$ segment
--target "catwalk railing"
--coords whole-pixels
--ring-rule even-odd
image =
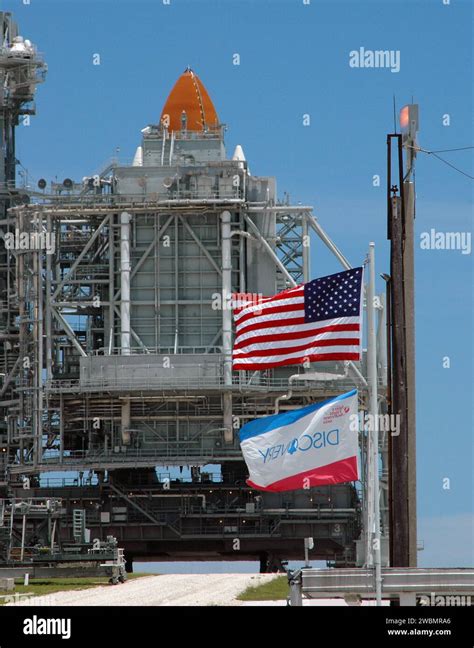
[[[58,380],[53,380],[45,382],[45,390],[51,392],[66,392],[77,393],[81,392],[122,391],[166,391],[170,390],[191,391],[198,391],[208,389],[229,390],[262,391],[272,390],[281,392],[289,389],[288,378],[267,377],[260,375],[251,377],[241,376],[233,376],[232,385],[226,385],[223,376],[199,377],[199,379],[186,377],[171,377],[167,378],[159,377],[136,378],[131,379],[126,377],[122,378],[114,376],[90,379]],[[337,394],[345,390],[354,389],[355,385],[353,380],[342,380],[326,381],[318,383],[310,380],[301,380],[291,385],[293,392],[305,392],[310,391],[316,395]]]
[[[159,442],[160,447],[155,449],[139,449],[123,446],[124,450],[120,447],[117,453],[114,449],[97,451],[89,450],[68,451],[61,457],[59,453],[44,456],[36,463],[31,459],[22,463],[16,463],[9,466],[12,474],[24,472],[45,472],[55,470],[86,470],[100,467],[129,468],[152,467],[162,465],[183,465],[191,462],[196,465],[205,465],[211,462],[217,463],[230,460],[241,460],[242,456],[239,448],[235,446],[223,447],[206,447],[201,443],[193,447],[184,442],[180,447],[164,442]]]

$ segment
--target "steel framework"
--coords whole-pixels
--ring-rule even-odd
[[[251,176],[245,159],[226,160],[222,125],[206,131],[169,133],[162,124],[145,128],[141,149],[132,166],[113,161],[82,185],[66,182],[44,193],[27,186],[20,205],[9,204],[0,224],[3,236],[1,354],[0,495],[18,498],[51,497],[63,500],[66,523],[60,530],[66,540],[73,537],[72,511],[82,509],[94,537],[114,536],[125,549],[129,567],[134,559],[260,558],[262,570],[278,568],[282,560],[302,557],[304,537],[315,538],[314,557],[339,565],[353,565],[366,559],[355,550],[366,515],[360,483],[275,494],[260,494],[249,489],[236,431],[247,420],[305,404],[359,386],[362,407],[368,408],[364,361],[358,366],[340,364],[231,373],[232,322],[230,304],[232,293],[271,294],[311,278],[309,232],[314,232],[347,268],[348,261],[314,218],[311,207],[278,202],[274,179]],[[378,312],[380,358],[385,347],[383,299]],[[386,370],[383,362],[378,369],[381,407],[385,398]],[[362,468],[366,471],[366,436],[361,432]],[[382,439],[382,482],[384,486],[386,439]],[[386,515],[385,487],[381,511]],[[67,473],[67,477],[47,476],[57,472]]]

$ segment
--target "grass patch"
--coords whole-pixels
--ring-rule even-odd
[[[288,579],[286,575],[282,575],[272,580],[256,586],[251,586],[238,596],[238,600],[247,601],[283,600],[286,600],[289,594],[289,590]]]
[[[109,577],[79,577],[77,578],[61,578],[39,579],[30,579],[29,584],[25,587],[23,579],[15,579],[15,588],[14,592],[0,592],[0,604],[1,605],[5,604],[5,599],[1,597],[19,594],[28,594],[38,596],[53,594],[58,592],[87,589],[99,586],[108,585]],[[151,575],[144,573],[127,574],[127,580]]]

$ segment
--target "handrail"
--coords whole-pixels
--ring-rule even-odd
[[[233,376],[232,385],[226,385],[221,374],[216,376],[182,377],[165,377],[154,376],[140,377],[136,376],[132,380],[128,377],[120,378],[114,376],[97,379],[58,379],[45,382],[46,391],[97,391],[113,389],[131,391],[139,390],[144,391],[168,390],[175,389],[196,391],[202,389],[233,389],[259,391],[270,388],[279,389],[288,389],[288,378],[269,378],[261,377],[259,383],[251,382],[244,376]],[[293,386],[293,392],[306,391],[309,387],[313,391],[319,390],[325,392],[339,391],[345,385],[343,381],[326,382],[320,386],[315,386],[314,381],[307,381],[303,379]],[[353,386],[352,382],[348,379],[347,386]],[[195,368],[196,364],[188,365]]]

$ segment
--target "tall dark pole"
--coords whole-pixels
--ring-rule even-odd
[[[409,487],[408,496],[408,513],[409,541],[408,549],[409,557],[409,567],[417,567],[417,512],[416,489],[416,403],[415,374],[415,314],[414,279],[414,183],[405,180],[403,188],[405,205],[405,243],[403,252],[404,278],[405,326],[406,361],[407,418],[407,427],[408,483]]]
[[[416,476],[414,354],[414,297],[413,230],[414,204],[412,186],[406,187],[403,166],[402,135],[392,134],[387,139],[388,171],[387,201],[388,209],[388,234],[391,250],[390,270],[391,374],[391,413],[397,416],[399,421],[399,434],[390,438],[390,449],[391,525],[390,552],[392,566],[416,566]],[[397,140],[398,174],[398,184],[393,186],[391,165],[392,151],[391,142]]]

